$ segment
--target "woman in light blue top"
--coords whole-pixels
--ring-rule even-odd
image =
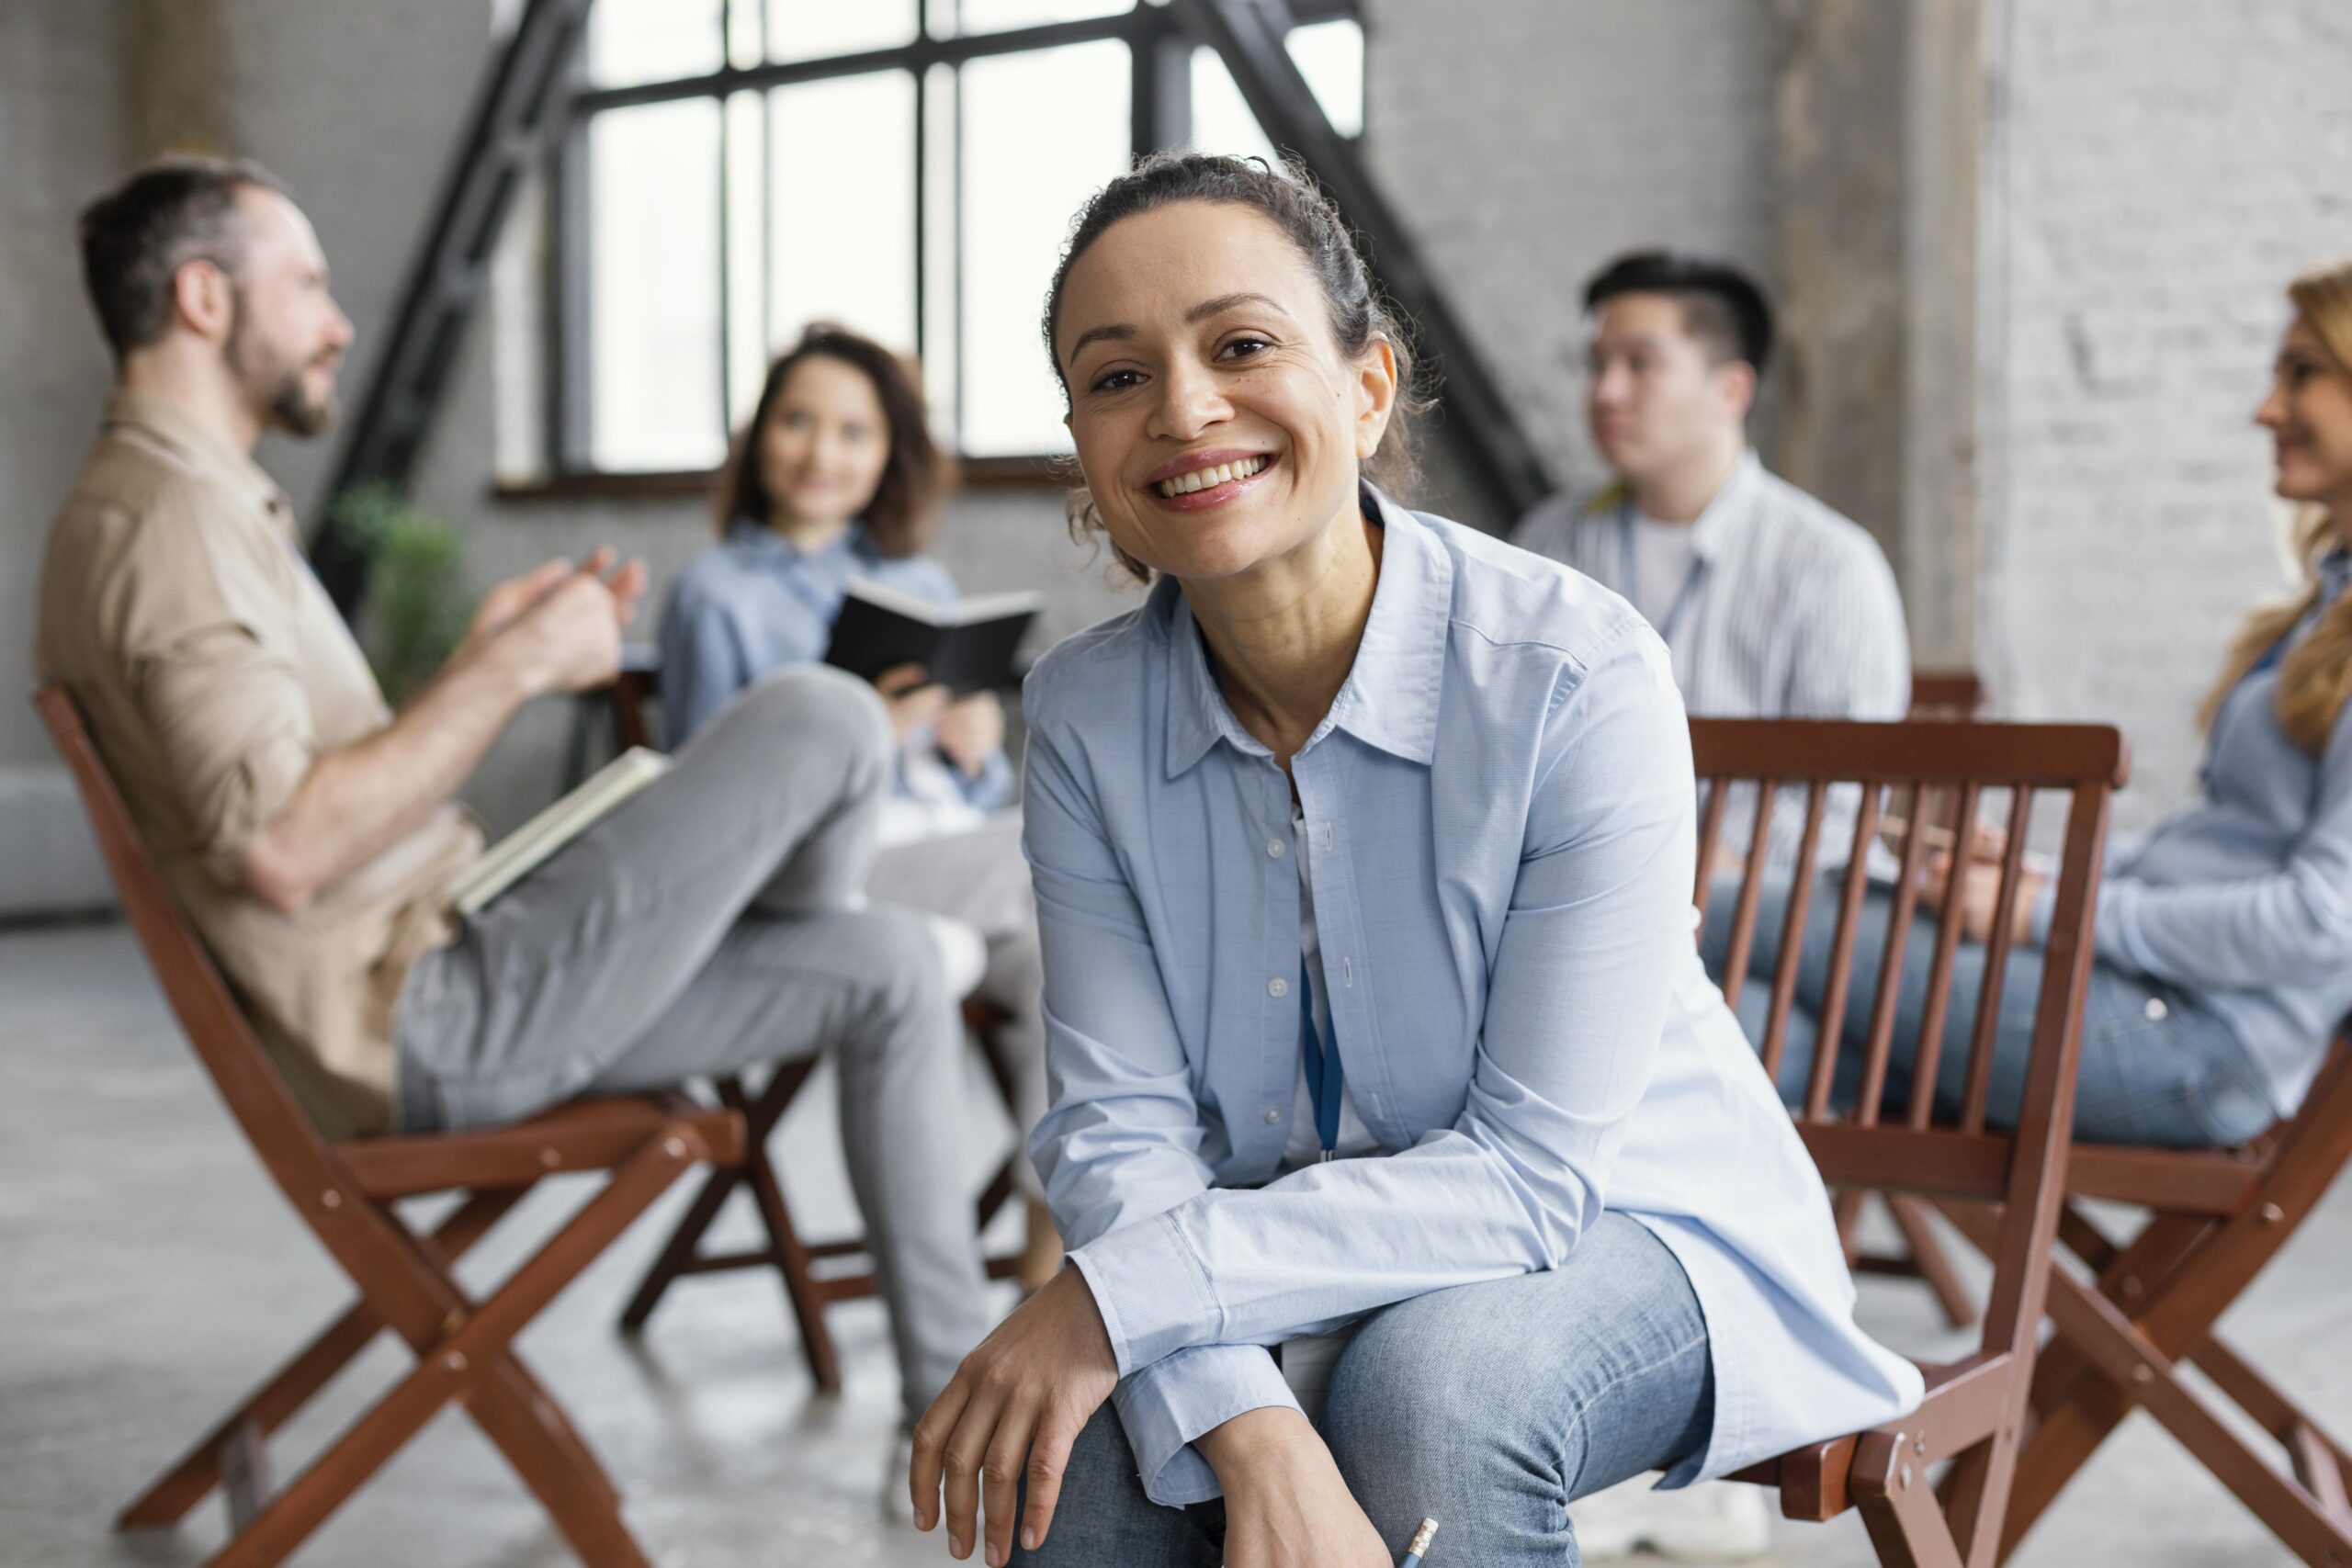
[[[1900,1416],[1920,1394],[1915,1369],[1861,1337],[1823,1187],[1752,1052],[1699,967],[1690,934],[1694,795],[1686,727],[1662,644],[1624,602],[1564,568],[1390,501],[1363,483],[1408,382],[1402,344],[1332,209],[1289,177],[1227,158],[1162,155],[1110,185],[1083,213],[1046,313],[1091,510],[1125,562],[1158,578],[1144,607],[1062,644],[1031,674],[1024,818],[1046,950],[1052,1107],[1032,1143],[1075,1263],[1000,1326],[918,1425],[912,1485],[920,1521],[945,1520],[954,1556],[1071,1564],[1392,1564],[1425,1514],[1442,1519],[1446,1560],[1500,1566],[1575,1562],[1570,1500],[1651,1467],[1679,1483]]]
[[[2209,743],[2199,799],[2137,840],[2110,845],[2097,908],[2097,959],[2086,1001],[2075,1113],[2077,1135],[2095,1141],[2192,1146],[2240,1144],[2300,1107],[2334,1032],[2352,1008],[2352,728],[2338,722],[2352,683],[2352,261],[2305,273],[2288,290],[2298,315],[2285,333],[2256,422],[2273,436],[2276,493],[2303,509],[2296,540],[2306,580],[2294,600],[2256,612],[2239,633],[2202,712]],[[1991,1102],[1996,1117],[2016,1107],[2052,899],[2048,889],[2018,904],[2019,942],[2004,979]],[[1946,1038],[1968,1038],[1993,911],[2000,835],[1980,831],[1970,876]],[[1833,921],[1810,920],[1781,1082],[1799,1093],[1812,1057]],[[1916,938],[1907,946],[1897,1038],[1916,1039],[1923,1017],[1933,941]],[[1865,901],[1858,953],[1883,947],[1892,895],[1875,890]],[[1956,1105],[1966,1053],[1947,1053],[1939,1092]],[[1866,1029],[1867,1000],[1849,1005],[1846,1035],[1857,1041]],[[1927,899],[1939,901],[1951,867],[1943,857],[1932,868]],[[1759,918],[1758,932],[1778,931],[1782,902],[1771,898]],[[1899,1101],[1911,1092],[1898,1059],[1886,1092]],[[1750,969],[1770,974],[1771,955],[1758,953]],[[1711,929],[1710,959],[1726,939]]]
[[[958,591],[945,568],[925,551],[945,478],[916,380],[895,355],[868,338],[820,322],[771,367],[754,412],[723,472],[718,497],[723,542],[691,563],[672,586],[661,626],[662,721],[669,743],[679,746],[749,686],[779,670],[822,660],[850,579],[864,577],[936,604],[954,604]],[[868,892],[876,898],[940,915],[977,932],[987,949],[977,996],[1000,1006],[1012,1021],[1003,1032],[1021,1129],[1031,1127],[1044,1108],[1044,1026],[1038,1011],[1039,964],[1034,905],[1023,863],[1000,697],[985,691],[955,702],[911,669],[887,672],[878,682],[900,744],[893,797],[884,802]],[[1029,1242],[1020,1269],[1024,1285],[1042,1284],[1058,1265],[1059,1245],[1028,1161],[1018,1166],[1029,1200]]]

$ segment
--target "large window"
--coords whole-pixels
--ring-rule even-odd
[[[941,437],[970,458],[1027,457],[1066,450],[1060,399],[1038,339],[1037,314],[1073,210],[1136,154],[1170,141],[1250,154],[1273,152],[1216,53],[1194,46],[1158,0],[594,0],[580,91],[556,166],[551,457],[561,473],[700,472],[718,463],[732,428],[749,415],[768,361],[811,320],[835,321],[921,357]],[[1363,118],[1363,43],[1351,0],[1295,4],[1289,51],[1338,130],[1356,135]]]

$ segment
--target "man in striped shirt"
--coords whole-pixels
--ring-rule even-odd
[[[1592,324],[1587,399],[1589,427],[1613,481],[1591,494],[1563,493],[1538,505],[1517,527],[1514,543],[1563,562],[1624,595],[1664,637],[1687,709],[1698,716],[1899,719],[1908,707],[1910,677],[1905,617],[1894,577],[1877,544],[1862,527],[1764,468],[1747,440],[1746,421],[1772,346],[1773,319],[1760,288],[1737,268],[1706,258],[1655,251],[1619,257],[1588,283],[1584,302]],[[1804,818],[1801,799],[1779,801],[1772,828],[1775,861],[1792,860]],[[1820,840],[1824,852],[1842,852],[1850,835],[1853,800],[1832,801]],[[1728,801],[1723,836],[1725,852],[1745,850],[1753,805]]]
[[[1537,506],[1517,527],[1514,543],[1563,562],[1623,594],[1663,636],[1689,713],[1707,716],[1898,719],[1909,705],[1906,628],[1894,579],[1874,539],[1853,521],[1766,470],[1747,441],[1746,421],[1771,349],[1773,321],[1760,288],[1736,267],[1676,253],[1639,253],[1619,258],[1589,281],[1584,302],[1592,325],[1586,408],[1591,434],[1614,479],[1594,494],[1560,494]],[[1769,1552],[1771,1529],[1761,1491],[1728,1483],[1656,1494],[1641,1477],[1578,1502],[1573,1517],[1587,1558],[1623,1555],[1645,1544],[1668,1558],[1724,1562]],[[1803,834],[1804,801],[1792,794],[1777,800],[1770,828],[1772,863],[1791,866]],[[1742,786],[1726,804],[1717,862],[1744,853],[1752,837],[1753,786]],[[1850,840],[1858,796],[1849,790],[1826,801],[1822,852],[1840,857]]]

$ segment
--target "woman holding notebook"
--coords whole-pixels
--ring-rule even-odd
[[[822,660],[849,581],[859,578],[935,604],[954,605],[958,590],[945,568],[924,551],[946,483],[947,462],[931,439],[922,392],[904,363],[883,346],[842,328],[816,323],[769,370],[754,412],[721,473],[718,511],[721,542],[691,563],[673,585],[660,628],[662,713],[667,741],[675,748],[747,687],[778,670]],[[991,691],[956,699],[909,667],[876,678],[900,745],[892,796],[884,806],[869,892],[875,898],[946,917],[979,933],[987,951],[977,995],[1009,1012],[1017,1118],[1024,1134],[1042,1111],[1045,1092],[1035,920],[1019,840],[1001,701]],[[1031,1191],[1023,1284],[1042,1284],[1058,1263],[1059,1245],[1026,1161],[1019,1168]]]
[[[1331,206],[1284,175],[1229,158],[1161,154],[1105,187],[1083,211],[1046,308],[1046,331],[1087,486],[1074,517],[1152,585],[1145,606],[1063,643],[1028,678],[1024,820],[1044,939],[1054,1101],[1032,1143],[1074,1261],[976,1349],[917,1427],[911,1490],[920,1523],[944,1518],[954,1557],[1072,1564],[1390,1565],[1430,1516],[1443,1560],[1498,1568],[1576,1562],[1569,1503],[1649,1468],[1679,1484],[1900,1416],[1920,1396],[1918,1373],[1853,1327],[1852,1292],[1820,1180],[1753,1052],[1698,964],[1689,929],[1695,798],[1686,725],[1661,642],[1623,602],[1562,567],[1396,502],[1366,482],[1395,458],[1408,348]]]

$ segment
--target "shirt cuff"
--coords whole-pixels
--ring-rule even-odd
[[[1181,1506],[1221,1496],[1221,1485],[1211,1465],[1193,1444],[1197,1438],[1248,1410],[1272,1407],[1300,1408],[1269,1350],[1256,1346],[1204,1345],[1174,1354],[1122,1381],[1113,1397],[1149,1501],[1167,1506]]]
[[[1188,1348],[1215,1342],[1222,1316],[1203,1263],[1182,1234],[1170,1211],[1125,1226],[1073,1251],[1071,1260],[1083,1273],[1106,1327],[1123,1378]]]
[[[1010,803],[1015,790],[1011,762],[1001,749],[989,757],[980,775],[973,777],[956,770],[956,782],[967,804],[981,811],[993,811]]]
[[[2148,950],[2140,918],[2140,896],[2145,885],[2131,878],[2118,877],[2105,880],[2100,887],[2094,934],[2095,953],[2103,958],[2139,974],[2154,976],[2156,972]]]

